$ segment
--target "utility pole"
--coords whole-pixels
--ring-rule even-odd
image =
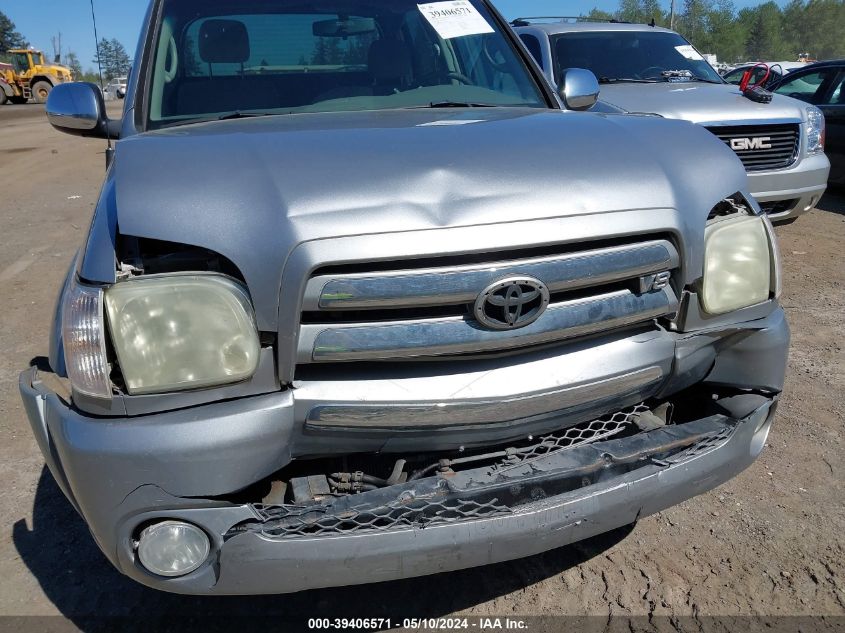
[[[675,0],[671,0],[670,7],[670,30],[674,30],[675,10]]]
[[[62,60],[62,34],[63,33],[59,32],[57,37],[55,36],[51,38],[54,54],[54,63],[60,64]]]

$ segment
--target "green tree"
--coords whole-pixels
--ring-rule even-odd
[[[102,38],[98,45],[97,52],[93,61],[101,67],[105,80],[107,81],[127,75],[130,69],[131,61],[123,45],[116,39],[107,40],[106,38]]]
[[[685,0],[683,12],[678,21],[678,30],[702,52],[710,52],[711,44],[711,34],[709,28],[709,18],[713,10],[712,0]]]
[[[757,60],[774,61],[796,59],[800,53],[809,53],[812,58],[825,59],[845,57],[845,0],[790,0],[782,9],[773,1],[736,11],[734,0],[678,0],[680,10],[676,17],[676,29],[703,52],[716,54],[720,60],[730,62]],[[630,22],[647,23],[653,18],[657,24],[668,25],[668,16],[664,9],[665,0],[620,0],[615,14],[595,9],[583,17],[605,20],[617,19]]]
[[[614,15],[606,11],[601,10],[594,7],[586,16],[581,16],[590,20],[601,21],[609,21],[616,18]]]
[[[5,55],[11,49],[28,47],[28,43],[24,37],[16,29],[14,22],[2,12],[0,12],[0,55]]]
[[[662,24],[666,22],[665,14],[662,8],[659,0],[620,0],[617,10],[612,17],[617,20],[625,22],[638,23],[650,23],[653,18],[656,24]]]
[[[817,59],[825,59],[841,57],[845,56],[845,3],[841,0],[810,0],[805,7],[803,16],[805,27],[801,50],[795,52],[808,52]]]
[[[76,53],[70,50],[65,57],[64,63],[71,71],[75,81],[80,81],[84,73],[81,63]]]
[[[640,9],[644,22],[648,23],[653,19],[657,25],[668,25],[668,14],[663,10],[659,0],[640,0]]]
[[[783,16],[778,5],[771,1],[751,9],[745,9],[740,12],[740,17],[748,26],[748,36],[746,42],[746,56],[752,60],[779,60],[790,56],[791,51],[784,39],[783,26]]]
[[[644,22],[643,17],[641,12],[641,8],[639,0],[620,0],[618,8],[615,17],[616,19],[624,22],[639,23]]]
[[[746,33],[737,20],[735,8],[732,0],[717,0],[716,4],[711,11],[708,17],[709,43],[709,48],[706,52],[715,53],[719,60],[730,62],[740,61],[745,56],[745,47]]]

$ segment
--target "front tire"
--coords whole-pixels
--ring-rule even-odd
[[[6,105],[8,98],[3,90],[0,90],[0,106]]]
[[[43,81],[37,81],[32,87],[32,99],[39,104],[45,104],[53,87],[49,82]]]

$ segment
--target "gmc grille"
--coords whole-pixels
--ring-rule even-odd
[[[798,157],[800,125],[796,124],[779,124],[773,125],[717,127],[707,128],[737,154],[748,172],[752,172],[786,168],[794,164]]]

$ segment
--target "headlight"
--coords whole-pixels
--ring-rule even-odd
[[[807,107],[808,120],[807,125],[807,153],[811,155],[824,152],[825,136],[825,121],[823,113],[819,109],[814,106]]]
[[[701,296],[704,309],[709,314],[718,315],[761,303],[769,299],[777,282],[777,264],[776,251],[770,239],[764,218],[757,216],[741,216],[711,223],[705,230],[705,265]]]
[[[215,275],[179,275],[142,277],[116,284],[105,292],[105,302],[113,343],[127,389],[132,395],[212,387],[248,379],[255,373],[259,362],[260,344],[250,301],[242,285],[226,277]]]
[[[65,360],[68,376],[76,392],[95,398],[111,399],[112,391],[106,353],[102,298],[102,290],[98,287],[80,285],[75,279],[67,291],[62,309],[62,337]]]

